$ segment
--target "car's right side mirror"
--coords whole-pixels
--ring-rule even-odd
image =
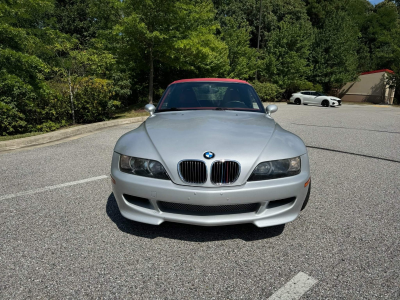
[[[268,105],[266,108],[266,112],[268,117],[271,117],[271,114],[276,112],[278,109],[278,107],[277,106],[272,104],[273,105]]]

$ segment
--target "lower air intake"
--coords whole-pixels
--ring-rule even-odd
[[[171,213],[189,215],[204,216],[221,215],[236,214],[256,212],[260,205],[259,203],[239,204],[228,205],[212,206],[193,205],[187,204],[159,201],[158,205],[161,211]]]

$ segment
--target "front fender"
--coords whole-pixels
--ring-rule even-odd
[[[291,158],[307,154],[307,149],[304,143],[301,138],[294,134],[284,129],[277,123],[273,134],[268,143],[254,164],[250,169],[251,170],[248,176],[250,176],[255,167],[260,163],[266,161],[270,161]]]

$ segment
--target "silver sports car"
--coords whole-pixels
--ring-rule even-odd
[[[309,161],[305,145],[299,137],[283,129],[272,119],[271,114],[279,109],[274,105],[269,105],[265,110],[253,87],[245,81],[229,79],[191,79],[176,81],[169,85],[156,107],[149,104],[145,108],[150,114],[149,118],[138,128],[123,135],[116,144],[113,155],[111,169],[113,191],[121,213],[125,217],[132,220],[157,225],[167,221],[209,226],[245,223],[253,223],[259,227],[271,226],[286,223],[294,220],[306,205],[310,194],[311,185]]]

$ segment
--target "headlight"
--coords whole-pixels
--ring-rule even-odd
[[[140,176],[155,178],[160,179],[168,180],[170,179],[165,169],[160,162],[152,160],[132,157],[124,155],[120,155],[120,170],[123,172],[133,174]]]
[[[294,158],[263,162],[258,165],[254,170],[250,177],[249,177],[248,181],[257,181],[264,180],[273,179],[292,176],[299,174],[301,171],[301,160],[299,156]]]

